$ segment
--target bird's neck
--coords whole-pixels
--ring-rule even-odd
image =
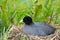
[[[32,21],[31,23],[27,23],[26,25],[30,25],[34,24]]]

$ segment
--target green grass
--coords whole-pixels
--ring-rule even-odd
[[[56,24],[60,24],[60,0],[42,0],[44,1],[40,0],[36,1],[30,0],[25,0],[27,1],[21,0],[0,0],[0,35],[4,35],[2,36],[1,37],[5,40],[5,35],[4,37],[5,34],[4,33],[9,31],[6,31],[10,29],[8,28],[10,28],[12,24],[19,25],[20,25],[21,22],[20,22],[24,16],[28,15],[32,17],[34,22],[35,20],[36,22],[39,21],[46,21],[47,23],[50,22],[51,23],[52,21],[55,25],[56,22]]]

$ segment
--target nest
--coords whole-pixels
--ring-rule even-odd
[[[27,40],[60,40],[60,30],[56,30],[55,33],[47,36],[43,36],[31,35],[27,34],[26,36],[23,32],[22,34],[21,28],[13,25],[11,29],[9,31],[8,36],[8,40],[24,40],[22,39]]]

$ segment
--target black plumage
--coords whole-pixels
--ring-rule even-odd
[[[26,34],[34,35],[43,36],[49,35],[54,33],[56,29],[52,27],[52,26],[47,24],[43,22],[33,22],[31,17],[27,16],[26,15],[23,19],[23,21],[25,24],[23,28],[22,27],[22,32]]]

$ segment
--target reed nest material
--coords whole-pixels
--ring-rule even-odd
[[[17,27],[13,25],[13,26],[9,31],[8,36],[8,40],[22,40],[24,38],[26,40],[60,40],[60,30],[58,28],[55,32],[55,33],[47,36],[43,36],[31,35],[27,34],[26,36],[24,33],[23,34],[20,27]]]

